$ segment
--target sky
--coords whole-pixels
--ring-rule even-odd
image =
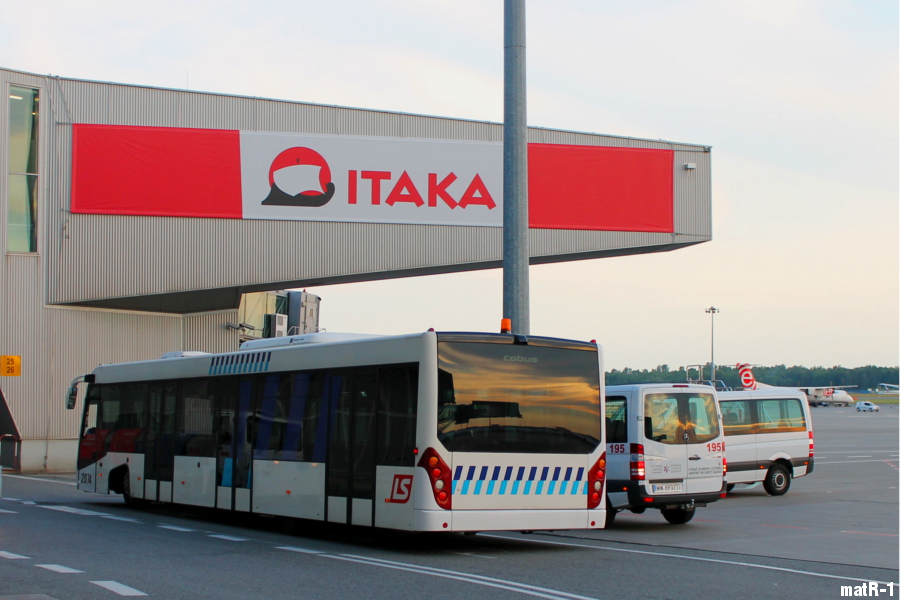
[[[716,364],[832,366],[900,365],[900,304],[898,72],[898,3],[884,0],[644,0],[528,0],[526,11],[528,125],[712,146],[713,241],[673,252],[533,266],[530,271],[531,334],[597,341],[603,346],[606,369],[677,367],[708,362],[713,351]],[[38,74],[498,122],[503,116],[503,3],[498,0],[370,0],[148,1],[139,3],[99,0],[7,2],[0,13],[0,66]],[[329,331],[395,334],[425,330],[498,331],[502,308],[502,271],[496,270],[309,288],[323,299],[320,326]],[[704,310],[712,305],[720,310],[713,318]]]

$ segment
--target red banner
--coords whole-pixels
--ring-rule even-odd
[[[673,150],[540,144],[528,144],[529,223],[532,228],[597,230],[611,231],[673,232]]]
[[[242,131],[74,124],[71,211],[77,213],[216,218],[264,218],[308,220],[502,226],[502,144],[435,140],[355,138],[351,136],[317,136]],[[661,232],[673,232],[673,150],[542,144],[529,144],[529,220],[531,228]],[[323,169],[319,175],[330,181],[314,180],[314,188],[295,195],[278,189],[274,180],[276,172],[298,167]],[[396,163],[378,170],[380,180],[365,177],[388,157]],[[385,203],[373,200],[382,187]],[[295,159],[278,165],[279,156]],[[272,154],[258,154],[260,147]],[[315,161],[295,157],[316,157]]]
[[[242,218],[240,150],[239,131],[222,130],[93,125],[74,124],[73,128],[72,213],[189,217]]]

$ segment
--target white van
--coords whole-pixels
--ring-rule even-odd
[[[876,412],[880,411],[880,407],[872,402],[866,401],[859,401],[855,404],[857,412],[863,411],[872,412]]]
[[[762,483],[767,493],[774,496],[786,494],[793,478],[808,475],[813,471],[814,438],[806,394],[796,389],[780,388],[764,388],[766,389],[725,392],[718,392],[726,437],[727,477],[727,490],[731,491],[736,483]]]
[[[708,386],[680,384],[642,384],[606,386],[607,478],[607,527],[611,526],[618,511],[628,510],[639,515],[649,508],[659,509],[669,524],[685,524],[693,518],[696,507],[718,500],[725,489],[723,477],[725,453],[724,434],[715,390]]]

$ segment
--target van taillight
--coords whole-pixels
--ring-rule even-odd
[[[594,509],[598,507],[602,501],[606,470],[606,453],[604,451],[600,457],[588,473],[588,509]]]
[[[452,508],[452,500],[451,491],[452,481],[450,468],[447,465],[433,448],[428,448],[423,454],[417,466],[424,468],[428,475],[435,500],[440,507],[448,510]]]
[[[723,476],[727,474],[727,460],[723,455],[722,462],[723,472]]]
[[[813,431],[809,429],[809,457],[812,458],[814,457],[814,438]]]
[[[645,480],[645,474],[644,447],[640,444],[630,444],[630,480]]]

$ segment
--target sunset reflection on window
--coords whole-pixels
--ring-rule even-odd
[[[596,448],[600,439],[599,365],[596,352],[528,345],[441,342],[438,351],[439,373],[439,398],[438,435],[449,451],[491,452],[558,453],[588,454]]]

